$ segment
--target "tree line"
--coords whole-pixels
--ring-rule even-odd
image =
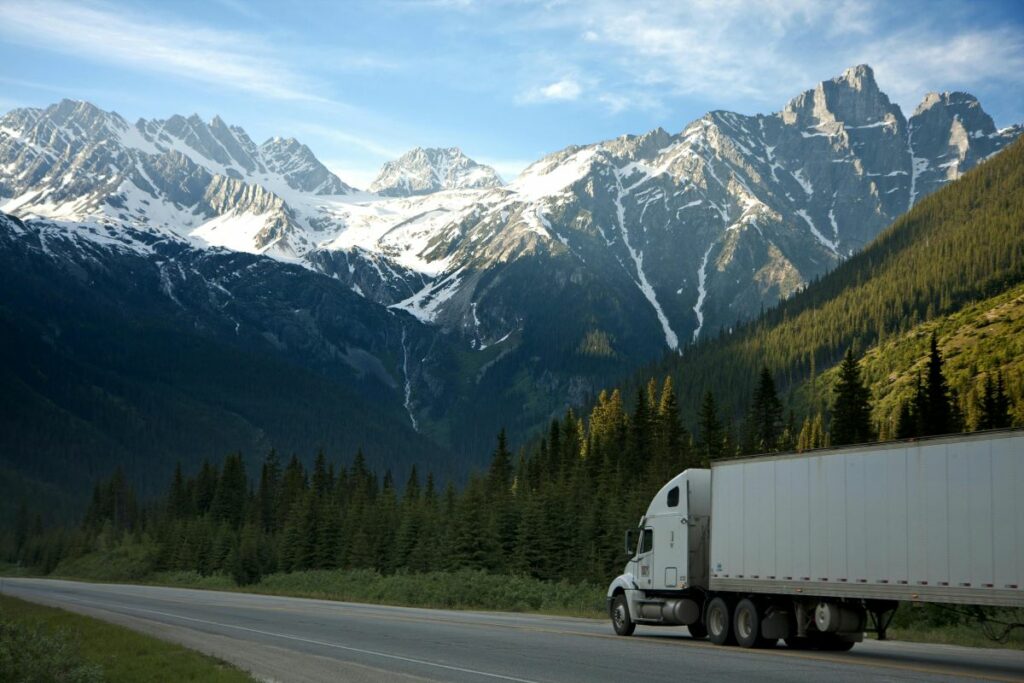
[[[272,450],[260,464],[258,477],[250,481],[242,454],[231,454],[218,466],[207,461],[191,476],[178,465],[162,498],[141,504],[121,471],[96,485],[80,528],[44,530],[23,512],[18,517],[11,558],[50,571],[62,560],[125,542],[148,544],[151,570],[231,574],[240,585],[258,581],[264,574],[314,569],[369,568],[384,572],[452,571],[465,568],[544,579],[603,582],[623,563],[622,531],[637,522],[653,495],[675,473],[724,457],[867,442],[879,436],[871,420],[871,393],[862,380],[859,363],[850,348],[840,366],[828,410],[797,422],[792,410],[785,412],[770,371],[763,367],[743,421],[726,419],[711,391],[705,393],[691,433],[684,425],[672,377],[649,381],[629,402],[618,389],[602,392],[585,419],[569,410],[534,441],[513,453],[502,430],[497,439],[488,470],[472,475],[460,491],[451,482],[440,488],[431,473],[422,478],[415,466],[405,482],[396,482],[389,471],[379,478],[359,451],[349,466],[334,464],[321,451],[310,470],[294,455],[286,461]],[[923,436],[959,430],[965,425],[943,375],[943,359],[934,338],[916,396],[901,409],[899,436]],[[987,377],[982,399],[980,429],[1010,426],[1010,406],[999,379]]]

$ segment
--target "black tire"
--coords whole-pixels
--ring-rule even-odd
[[[630,617],[628,603],[623,593],[620,593],[613,598],[611,610],[611,616],[613,628],[616,634],[620,636],[631,636],[635,630],[636,625]]]
[[[698,621],[688,625],[687,627],[691,637],[697,640],[704,640],[708,635],[708,631],[703,621]]]
[[[733,614],[733,629],[736,641],[741,647],[750,648],[763,647],[765,641],[762,637],[760,627],[761,617],[760,612],[754,602],[748,599],[743,599],[737,605]]]
[[[716,597],[709,603],[705,613],[704,624],[708,632],[708,640],[717,645],[734,644],[735,638],[732,627],[732,611],[728,603],[722,597]]]

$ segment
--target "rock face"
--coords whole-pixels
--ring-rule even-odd
[[[501,425],[525,431],[571,402],[577,402],[623,371],[757,314],[860,249],[913,204],[1007,145],[1021,133],[1019,125],[999,131],[972,96],[957,93],[930,94],[908,120],[878,87],[869,66],[858,66],[795,97],[776,114],[749,116],[714,110],[673,134],[662,129],[559,151],[537,161],[508,185],[455,150],[415,150],[386,166],[373,187],[379,194],[356,193],[325,169],[303,144],[275,138],[257,147],[238,127],[179,116],[132,125],[87,103],[66,101],[45,109],[19,109],[0,118],[0,209],[26,219],[50,221],[99,244],[114,239],[119,231],[169,235],[196,248],[217,247],[264,254],[328,276],[373,305],[411,314],[419,326],[439,332],[425,353],[404,351],[404,403],[418,426],[444,442],[452,424],[476,424],[481,449]]]
[[[503,183],[500,177],[493,168],[479,164],[462,153],[461,149],[454,148],[415,148],[396,160],[387,162],[369,189],[373,192],[383,196],[401,197],[426,194],[446,190],[471,189],[500,187]]]

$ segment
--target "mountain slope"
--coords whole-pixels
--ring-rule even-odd
[[[672,373],[686,390],[682,401],[692,416],[704,390],[712,390],[734,415],[745,406],[760,366],[766,363],[786,390],[796,389],[802,381],[838,362],[849,345],[859,352],[914,329],[921,322],[952,313],[973,302],[1003,293],[1024,280],[1024,141],[1017,141],[1004,152],[922,201],[897,221],[869,246],[817,282],[734,333],[705,341],[679,358],[669,359],[660,370]]]
[[[239,449],[253,460],[275,446],[310,459],[321,446],[337,457],[350,458],[360,446],[377,466],[403,472],[413,463],[431,462],[439,473],[453,473],[447,453],[415,431],[405,404],[407,356],[427,354],[436,341],[433,331],[408,316],[386,312],[333,281],[303,268],[245,254],[195,249],[172,235],[20,220],[0,216],[0,376],[5,390],[0,398],[0,467],[64,491],[88,491],[88,482],[121,464],[145,491],[161,482],[179,459],[191,468],[204,458],[218,459]]]

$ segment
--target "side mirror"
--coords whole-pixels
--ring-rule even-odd
[[[636,548],[636,543],[634,533],[635,529],[628,529],[625,534],[625,548],[626,554],[633,558]]]

